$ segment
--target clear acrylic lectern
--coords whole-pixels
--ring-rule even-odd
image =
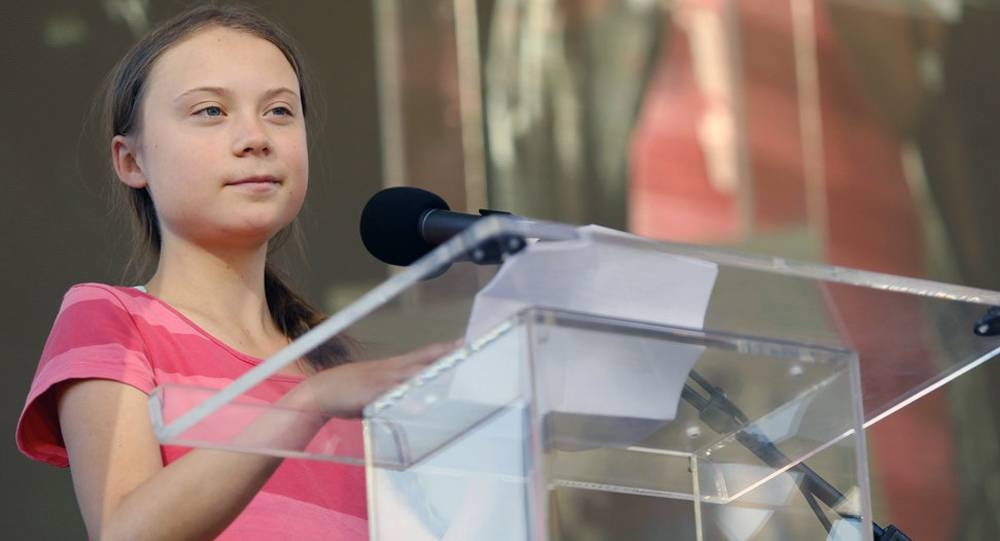
[[[607,230],[488,217],[379,286],[223,390],[165,386],[155,391],[149,405],[160,442],[357,464],[367,469],[371,539],[575,539],[581,526],[599,538],[636,538],[656,531],[673,539],[708,540],[793,539],[872,539],[864,428],[997,354],[1000,339],[973,332],[990,305],[1000,305],[1000,294],[932,282],[650,241]],[[266,428],[312,412],[288,409],[253,394],[255,386],[338,335],[350,337],[356,362],[399,354],[430,342],[465,338],[462,346],[366,408],[362,421],[331,419],[306,443],[289,441]],[[629,518],[582,513],[567,503],[584,493],[656,499],[659,511],[641,524],[626,524]],[[486,258],[505,262],[486,266],[469,260]]]

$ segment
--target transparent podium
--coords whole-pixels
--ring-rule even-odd
[[[701,540],[800,539],[873,539],[864,428],[993,357],[1000,344],[983,318],[1000,294],[938,283],[651,241],[607,230],[489,217],[423,257],[224,389],[162,386],[151,395],[150,410],[160,442],[355,464],[366,469],[371,539],[630,539],[661,538]],[[297,410],[258,390],[284,366],[315,355],[334,340],[349,344],[351,363],[399,355],[430,342],[465,340],[422,372],[367,407],[362,420],[326,419],[320,412]],[[306,437],[290,437],[284,426],[313,426]],[[642,516],[620,510],[640,507],[651,511]],[[621,499],[611,508],[593,503]]]

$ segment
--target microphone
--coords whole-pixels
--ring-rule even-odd
[[[370,198],[362,211],[360,221],[360,232],[362,241],[367,250],[376,258],[391,265],[404,266],[410,265],[432,250],[437,245],[445,242],[471,225],[484,216],[494,214],[512,215],[506,212],[482,209],[478,215],[453,212],[444,200],[434,193],[414,187],[391,187],[379,191]],[[469,258],[479,263],[499,261],[501,254],[494,254],[494,250],[484,247],[475,249]],[[508,253],[517,251],[524,246],[523,238],[514,243],[507,241],[503,250]]]

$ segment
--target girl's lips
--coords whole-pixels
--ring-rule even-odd
[[[281,183],[277,178],[270,176],[254,176],[232,181],[226,183],[227,186],[252,185],[276,185]]]
[[[282,184],[276,177],[249,177],[238,180],[229,182],[224,186],[234,188],[240,192],[252,194],[268,194],[277,191]]]

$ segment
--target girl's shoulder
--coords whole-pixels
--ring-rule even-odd
[[[159,299],[134,286],[120,286],[94,282],[73,284],[64,295],[48,341],[58,340],[64,335],[77,336],[81,333],[101,336],[107,339],[135,342],[132,346],[157,349],[158,345],[175,343],[177,336],[202,334],[199,328],[180,312]]]
[[[65,293],[59,310],[60,314],[70,310],[81,311],[88,313],[124,312],[133,317],[139,315],[146,320],[154,320],[171,319],[174,315],[171,310],[165,309],[161,302],[151,296],[140,286],[122,286],[93,282],[73,284]]]
[[[116,301],[123,304],[130,304],[143,297],[149,297],[142,286],[120,286],[94,282],[85,282],[72,285],[69,287],[64,296],[64,302],[68,300],[73,301],[95,300]]]

